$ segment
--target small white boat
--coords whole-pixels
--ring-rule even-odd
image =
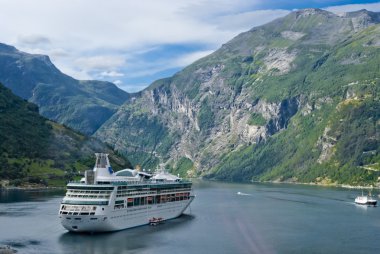
[[[372,197],[370,193],[368,195],[364,196],[362,192],[362,195],[355,198],[355,202],[356,204],[365,205],[371,205],[376,206],[377,202],[378,201],[373,198]]]
[[[237,192],[237,195],[247,196],[251,196],[251,194],[241,192]]]

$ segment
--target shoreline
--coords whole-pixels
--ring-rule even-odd
[[[1,186],[0,191],[19,190],[32,190],[39,191],[54,190],[65,189],[66,187],[48,186],[42,187],[44,186],[27,187],[21,186],[23,187],[13,186],[8,186],[6,187],[2,187]]]
[[[280,184],[301,185],[311,186],[330,187],[338,188],[353,189],[376,189],[380,190],[380,186],[369,186],[353,185],[345,184],[325,183],[308,183],[289,181],[248,181],[242,182],[226,181],[214,179],[209,179],[201,177],[199,178],[192,178],[202,180],[219,182],[232,183],[240,183],[244,184],[251,183],[263,183]]]
[[[380,186],[366,186],[356,185],[342,184],[338,184],[330,183],[332,184],[324,183],[311,183],[293,182],[289,182],[271,181],[250,181],[253,183],[264,183],[281,184],[285,184],[304,185],[312,186],[331,187],[339,188],[352,189],[380,189]]]
[[[242,182],[220,181],[222,180],[209,179],[201,177],[195,177],[193,178],[188,178],[191,180],[195,179],[198,180],[214,181],[230,183],[262,183],[281,184],[304,185],[313,186],[330,187],[350,189],[380,189],[380,186],[369,186],[353,185],[345,184],[323,183],[307,183],[287,181],[256,181]],[[37,191],[54,190],[62,190],[66,188],[66,186],[5,186],[0,186],[0,191],[15,190],[33,190]]]

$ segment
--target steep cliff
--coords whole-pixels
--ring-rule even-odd
[[[308,9],[293,12],[287,16],[239,35],[212,54],[192,64],[172,77],[154,82],[151,86],[127,101],[94,135],[114,146],[117,150],[125,152],[136,162],[148,167],[164,161],[173,171],[188,175],[204,175],[212,178],[238,181],[265,180],[316,182],[342,182],[347,183],[376,182],[379,168],[379,114],[373,109],[378,107],[380,37],[379,14],[364,10],[340,15],[317,9]],[[356,151],[352,160],[343,159],[352,149]],[[354,126],[351,118],[353,114],[357,114]],[[346,145],[352,146],[347,152]]]

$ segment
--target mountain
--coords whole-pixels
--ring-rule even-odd
[[[17,95],[38,105],[42,115],[57,122],[62,123],[85,134],[92,134],[129,98],[129,94],[109,82],[99,81],[79,81],[68,76],[59,71],[51,62],[48,56],[30,54],[22,52],[11,46],[0,44],[0,81]]]
[[[145,167],[151,167],[163,162],[176,173],[192,176],[200,175],[213,179],[237,181],[282,181],[309,182],[321,184],[377,184],[380,167],[379,75],[380,71],[380,14],[364,10],[338,15],[320,9],[306,9],[293,12],[282,18],[238,35],[215,52],[197,61],[171,77],[157,81],[143,91],[132,96],[93,135],[115,147],[118,151],[126,153],[133,163],[138,163]]]
[[[130,162],[125,158],[113,152],[112,149],[94,138],[89,138],[68,128],[51,121],[39,115],[37,106],[22,99],[14,94],[7,88],[0,84],[0,180],[10,180],[13,185],[25,184],[29,183],[49,185],[62,185],[66,180],[70,180],[79,172],[92,167],[95,159],[94,152],[106,152],[110,154],[113,166],[117,169],[131,167]]]

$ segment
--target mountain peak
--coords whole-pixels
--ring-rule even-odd
[[[361,10],[350,12],[347,13],[350,15],[354,15],[352,16],[361,15],[366,15],[375,13],[376,12],[369,11],[366,9],[361,9]]]
[[[365,9],[362,9],[357,11],[344,13],[345,18],[346,17],[353,18],[362,18],[366,19],[371,20],[374,22],[378,23],[380,20],[380,13],[376,12],[369,11]]]
[[[329,16],[334,14],[331,12],[316,8],[305,8],[307,9],[302,9],[294,11],[294,12],[296,15],[304,17],[314,15],[327,15]]]
[[[13,46],[11,46],[6,44],[0,43],[0,52],[8,53],[13,52],[19,51]]]

